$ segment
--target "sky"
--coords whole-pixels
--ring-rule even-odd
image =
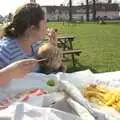
[[[0,0],[0,14],[2,15],[6,15],[10,12],[14,13],[14,12],[18,6],[22,5],[29,2],[31,0]],[[37,0],[35,1],[41,5],[59,5],[65,1],[63,0]]]
[[[31,0],[0,0],[0,14],[4,16],[11,12],[12,12],[13,14],[16,9],[18,7],[24,4],[29,2]],[[37,0],[35,1],[41,5],[58,5],[66,3],[66,2],[70,0]],[[76,2],[74,3],[79,4],[85,0],[73,0],[73,2]],[[120,2],[120,0],[113,0],[116,2]]]

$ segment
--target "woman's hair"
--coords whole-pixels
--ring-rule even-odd
[[[32,25],[34,25],[39,28],[39,23],[43,18],[44,20],[44,13],[39,4],[29,3],[27,4],[26,4],[22,7],[17,10],[14,16],[12,21],[4,30],[4,36],[17,37],[24,35],[24,34],[27,29],[28,28]]]

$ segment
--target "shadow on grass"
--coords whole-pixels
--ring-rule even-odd
[[[68,67],[67,72],[69,73],[73,72],[80,71],[88,69],[90,69],[92,72],[97,73],[97,71],[93,68],[89,66],[81,65],[83,64],[78,63],[78,61],[76,61],[77,63],[76,62],[76,67],[75,67],[72,65],[68,64]]]

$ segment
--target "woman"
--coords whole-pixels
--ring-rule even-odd
[[[46,32],[46,22],[44,17],[44,13],[41,8],[38,4],[34,4],[30,3],[28,4],[26,4],[22,7],[17,10],[14,16],[12,21],[4,30],[4,36],[0,42],[0,68],[2,68],[10,64],[15,61],[23,59],[32,58],[36,57],[35,56],[36,48],[39,47],[37,44],[34,44],[43,38]],[[49,37],[53,39],[53,35],[49,36]],[[37,71],[36,69],[35,71]]]

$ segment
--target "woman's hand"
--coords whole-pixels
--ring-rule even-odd
[[[32,69],[39,61],[35,59],[26,59],[18,61],[17,61],[0,70],[0,84],[4,84],[10,81],[11,79],[20,78],[24,77],[24,76],[32,71]]]
[[[8,73],[10,76],[10,78],[19,78],[24,77],[27,73],[31,72],[33,67],[38,63],[38,60],[34,59],[23,59],[25,60],[21,60],[13,63],[9,65],[4,69],[7,71],[8,71]]]

